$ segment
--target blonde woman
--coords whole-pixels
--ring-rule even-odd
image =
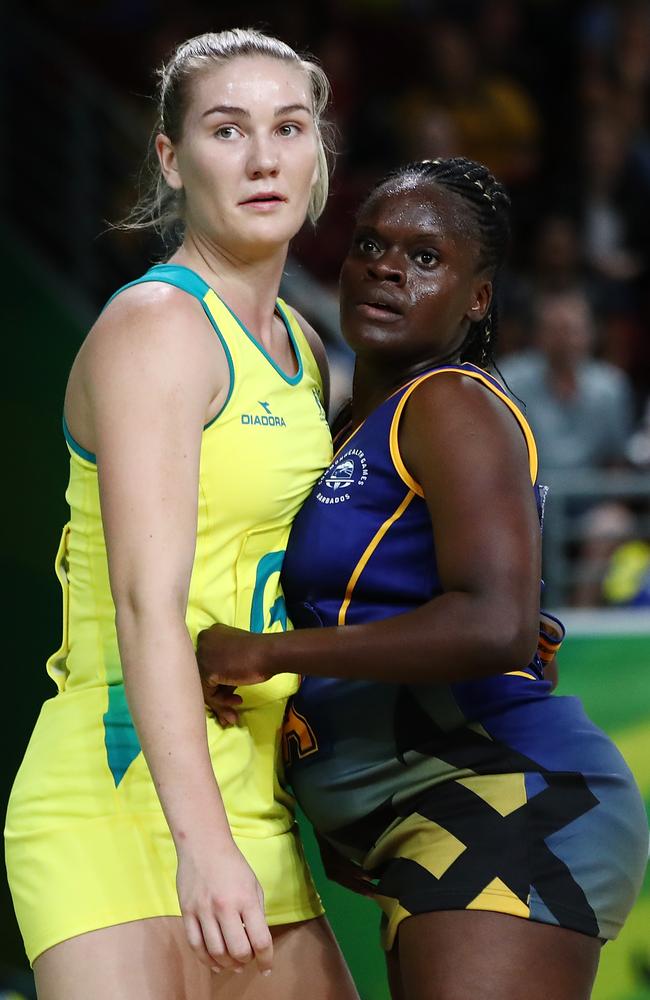
[[[247,691],[238,728],[208,727],[193,648],[199,630],[217,622],[265,632],[289,628],[278,578],[291,521],[332,455],[325,415],[327,380],[324,352],[315,334],[276,296],[289,243],[308,215],[315,220],[327,196],[327,169],[320,124],[329,88],[322,71],[281,42],[254,31],[235,30],[193,38],[179,46],[161,75],[156,153],[159,175],[154,195],[136,214],[136,224],[181,229],[181,241],[170,258],[115,294],[86,338],[70,372],[63,423],[70,452],[69,517],[56,561],[65,596],[63,645],[48,663],[59,693],[44,705],[11,795],[6,830],[8,867],[14,902],[41,1000],[172,1000],[240,996],[298,998],[308,987],[312,1000],[357,995],[327,924],[301,852],[290,801],[275,772],[285,699],[297,688],[295,676],[281,676]]]

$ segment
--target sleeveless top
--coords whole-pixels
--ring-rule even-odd
[[[304,334],[285,303],[278,299],[275,307],[286,328],[299,366],[295,375],[286,375],[214,291],[192,270],[175,264],[161,264],[127,286],[152,281],[172,284],[197,298],[225,351],[230,371],[230,390],[220,413],[204,428],[200,453],[199,494],[196,546],[185,621],[193,642],[200,630],[218,622],[258,632],[289,629],[279,577],[290,526],[313,484],[331,458],[331,439],[323,406],[320,372]],[[66,497],[70,507],[70,519],[64,528],[55,567],[63,589],[63,637],[60,649],[48,660],[47,669],[61,692],[108,685],[108,709],[104,718],[108,762],[117,784],[140,748],[126,705],[100,508],[96,459],[73,439],[64,421],[64,430],[70,453],[70,477]],[[244,689],[244,707],[249,708],[289,696],[295,690],[296,677],[280,675],[265,683]]]
[[[414,610],[443,592],[437,568],[434,535],[422,489],[405,468],[398,448],[399,419],[410,394],[425,380],[447,371],[477,380],[504,402],[518,422],[528,446],[530,474],[541,522],[547,488],[537,484],[537,449],[528,423],[496,379],[477,367],[467,363],[432,368],[383,401],[341,446],[295,520],[281,578],[294,627],[332,626],[371,622]],[[554,642],[542,636],[535,660],[510,674],[461,683],[409,685],[306,676],[291,703],[285,724],[284,747],[288,778],[306,815],[322,833],[330,831],[371,812],[392,795],[443,779],[446,774],[432,764],[431,758],[412,749],[413,731],[420,726],[423,741],[434,732],[449,732],[480,721],[493,707],[523,695],[521,686],[513,687],[511,676],[519,676],[522,685],[529,681],[535,697],[546,695],[551,685],[543,681],[543,660],[552,657]],[[410,733],[395,733],[396,708],[405,698],[413,701]]]

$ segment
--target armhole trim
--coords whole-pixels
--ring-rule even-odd
[[[96,466],[97,462],[96,455],[81,446],[71,434],[65,415],[63,413],[62,418],[63,433],[67,444],[71,451],[84,460]]]
[[[452,372],[475,379],[483,384],[506,404],[515,417],[522,431],[527,445],[529,460],[529,469],[532,485],[536,483],[538,471],[538,458],[537,449],[531,428],[521,412],[505,393],[492,384],[488,377],[476,372],[453,367],[447,367],[426,373],[409,385],[403,395],[397,407],[391,423],[389,438],[390,455],[396,471],[406,486],[419,496],[425,497],[421,486],[413,477],[405,466],[400,452],[398,436],[400,419],[404,408],[411,394],[421,383],[438,374]]]
[[[213,329],[220,341],[226,356],[229,372],[229,388],[225,401],[217,413],[203,427],[203,431],[211,427],[223,413],[231,399],[235,385],[235,370],[231,351],[210,307],[210,302],[213,296],[216,303],[228,308],[210,286],[195,272],[183,265],[157,264],[142,276],[116,290],[106,303],[103,310],[111,303],[116,296],[127,289],[139,284],[154,282],[171,285],[185,292],[199,301]],[[64,433],[69,444],[82,458],[92,454],[83,450],[74,440],[70,434],[64,419]],[[87,460],[96,462],[96,456]]]
[[[212,295],[219,304],[221,301],[212,289],[208,289],[201,301],[202,306],[223,348],[228,365],[229,373],[229,389],[225,400],[219,410],[203,428],[204,431],[211,427],[223,413],[231,400],[235,386],[235,370],[232,355],[228,344],[216,321],[209,304],[209,301]]]
[[[304,372],[302,342],[299,347],[298,338],[298,333],[304,342],[304,335],[295,317],[283,299],[277,298],[275,307],[284,325],[298,362],[298,369],[294,376],[289,376],[282,370],[268,353],[259,345],[271,364],[286,382],[290,385],[296,385],[301,382]],[[258,341],[249,334],[257,346]]]
[[[323,389],[321,372],[310,344],[292,309],[281,297],[276,300],[276,309],[285,323],[299,366],[300,370],[309,372],[320,387],[322,393]]]

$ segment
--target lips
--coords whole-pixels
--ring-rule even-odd
[[[402,302],[393,297],[377,292],[369,295],[362,301],[357,304],[357,308],[359,308],[366,312],[371,312],[375,315],[383,315],[387,318],[392,317],[398,317],[403,315],[404,308]]]
[[[386,307],[386,306],[367,303],[361,303],[356,306],[356,311],[362,318],[375,324],[390,324],[399,322],[402,318],[402,314]]]
[[[257,204],[280,203],[286,202],[286,198],[277,192],[271,191],[266,192],[259,192],[239,202],[240,205],[249,204]]]

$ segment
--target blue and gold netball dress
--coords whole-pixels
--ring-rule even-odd
[[[83,449],[66,430],[71,462],[67,495],[71,516],[63,532],[56,568],[63,590],[63,643],[47,664],[59,692],[44,704],[12,791],[7,815],[6,848],[8,875],[16,911],[30,961],[56,943],[87,931],[149,917],[181,914],[175,885],[176,851],[126,703],[102,524],[95,456]],[[308,343],[289,309],[278,299],[277,312],[285,324],[297,361],[296,375],[284,374],[211,288],[195,272],[178,265],[156,265],[141,280],[169,283],[197,298],[230,364],[231,390],[219,415],[204,429],[200,457],[197,538],[186,613],[186,625],[193,641],[200,630],[218,622],[258,632],[290,628],[278,577],[292,520],[331,456],[331,439],[323,409],[320,374]],[[292,798],[280,782],[282,723],[287,698],[297,689],[296,676],[287,674],[245,689],[239,725],[226,730],[206,719],[209,750],[234,839],[263,885],[268,924],[290,923],[323,913],[298,840]]]
[[[648,852],[648,832],[643,804],[629,769],[611,741],[587,718],[577,698],[553,696],[542,669],[564,634],[561,625],[548,618],[534,662],[500,675],[449,684],[406,684],[305,677],[287,712],[284,741],[289,777],[304,813],[335,848],[376,876],[378,901],[385,913],[384,946],[390,949],[402,918],[438,910],[478,909],[505,913],[606,938],[615,937],[639,890]],[[421,382],[445,371],[478,380],[510,408],[528,444],[531,477],[541,519],[545,489],[538,485],[535,442],[525,419],[494,378],[470,364],[431,369],[381,404],[342,446],[294,523],[283,571],[283,584],[294,625],[306,627],[366,623],[413,610],[441,593],[432,528],[423,492],[402,463],[398,443],[399,418],[409,397]]]

